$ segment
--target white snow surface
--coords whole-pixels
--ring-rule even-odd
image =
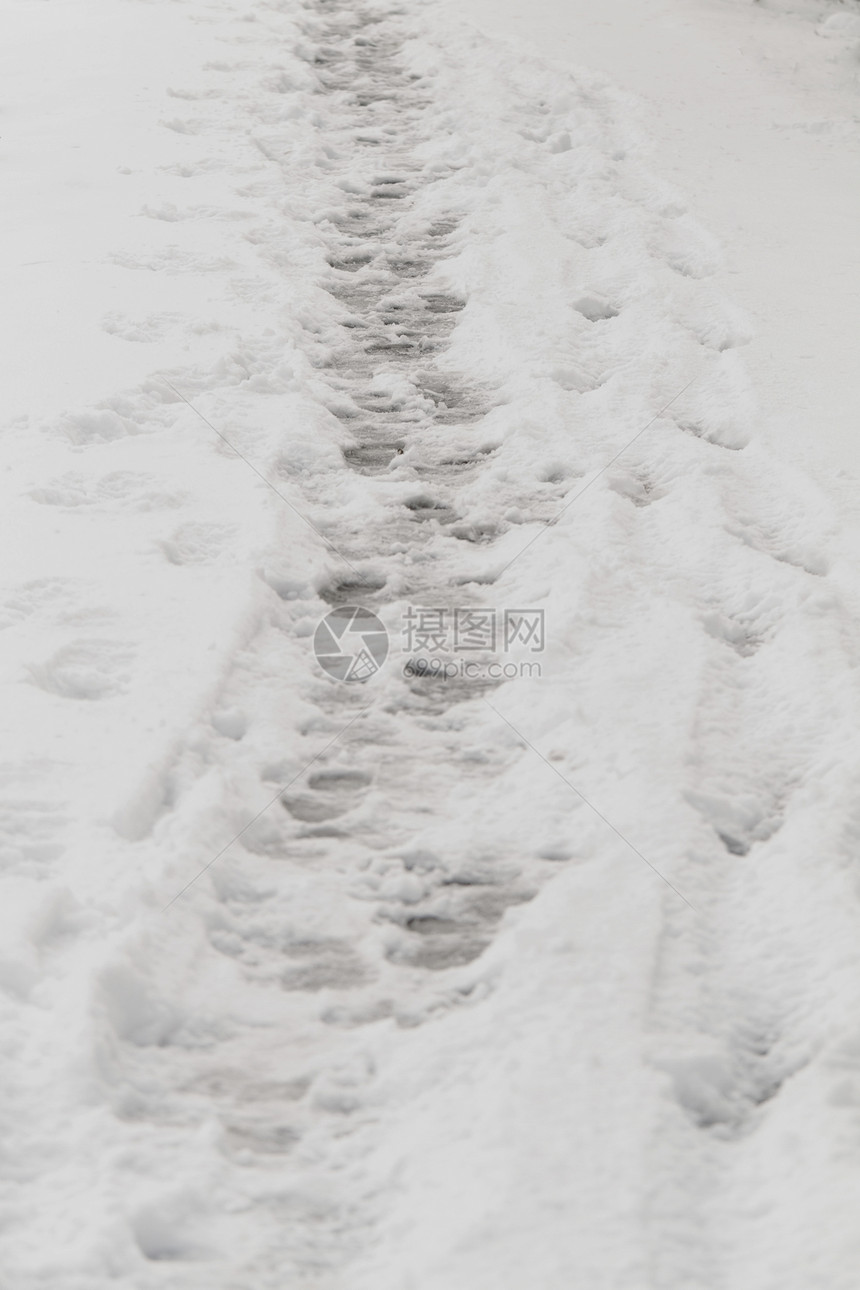
[[[554,58],[599,69],[635,96],[635,110],[650,135],[654,165],[680,185],[691,211],[720,239],[722,279],[733,300],[744,308],[751,322],[751,343],[745,354],[759,403],[760,428],[781,455],[791,457],[837,497],[856,525],[860,450],[856,390],[855,336],[860,328],[860,246],[854,234],[860,215],[860,7],[855,0],[601,0],[538,0],[526,7],[517,0],[462,0],[456,11],[478,24]]]
[[[783,443],[769,396],[781,370],[756,351],[762,285],[780,274],[748,267],[754,239],[719,242],[673,174],[669,183],[630,91],[550,45],[558,10],[537,7],[531,50],[509,39],[514,0],[489,19],[482,2],[279,0],[3,0],[3,549],[2,948],[2,1290],[719,1290],[856,1290],[860,1265],[860,912],[858,908],[858,600],[852,458],[834,394],[818,428],[793,420]],[[411,606],[544,610],[542,673],[499,682],[411,676],[400,624]],[[671,0],[691,37],[765,23],[798,48],[831,49],[847,85],[854,7]],[[314,629],[333,605],[358,602],[383,618],[392,654],[366,685],[332,681],[312,653]],[[839,127],[773,136],[822,140],[856,169],[856,115]],[[603,49],[579,2],[567,8],[571,43]],[[708,141],[709,97],[683,137]]]

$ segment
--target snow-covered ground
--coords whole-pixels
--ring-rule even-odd
[[[858,296],[854,8],[708,0],[535,6],[332,0],[2,0],[3,332],[3,790],[0,804],[4,1290],[284,1290],[718,1290],[855,1290],[860,1269],[860,917],[857,877],[858,597],[852,344]],[[389,657],[365,684],[334,679],[314,654],[323,617],[357,603],[385,624]]]
[[[532,45],[554,58],[600,70],[637,98],[659,173],[679,184],[691,209],[720,240],[725,287],[751,320],[753,337],[744,358],[755,380],[763,427],[780,453],[790,454],[856,511],[860,453],[855,385],[855,341],[860,325],[860,248],[855,232],[860,214],[860,9],[855,0],[601,0],[538,0],[526,7],[515,0],[466,0],[455,9],[495,34]]]

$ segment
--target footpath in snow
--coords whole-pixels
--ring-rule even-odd
[[[464,26],[440,5],[132,2],[2,3],[25,54],[9,60],[2,160],[9,178],[7,296],[21,312],[5,338],[3,667],[2,952],[3,1283],[20,1290],[284,1290],[639,1290],[855,1288],[860,1088],[856,785],[856,603],[827,492],[768,451],[743,357],[750,327],[722,290],[719,246],[651,167],[631,101],[596,72],[566,69]],[[366,610],[367,683],[342,680],[319,623],[343,630],[353,605]]]

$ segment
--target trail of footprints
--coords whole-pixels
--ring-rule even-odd
[[[270,862],[277,873],[268,889],[243,886],[227,862],[210,873],[217,904],[207,918],[210,945],[241,965],[247,979],[285,991],[294,1002],[295,1044],[276,1035],[271,1062],[255,1086],[246,1069],[241,1039],[220,1044],[217,1056],[190,1056],[189,1097],[206,1096],[217,1109],[224,1130],[219,1149],[232,1162],[261,1168],[297,1151],[323,1115],[347,1117],[362,1106],[362,1091],[373,1075],[345,1044],[345,1035],[390,1016],[402,1027],[418,1025],[436,1010],[465,1001],[455,971],[483,953],[507,907],[532,897],[558,857],[511,860],[476,852],[468,864],[415,845],[416,811],[432,818],[466,782],[479,785],[498,772],[506,755],[478,732],[467,749],[465,706],[482,692],[479,682],[406,678],[374,703],[363,689],[320,680],[312,694],[326,735],[349,729],[241,838],[246,855]],[[351,437],[342,454],[349,469],[402,501],[383,507],[378,523],[357,535],[341,524],[327,533],[351,565],[319,591],[328,606],[356,603],[372,608],[404,600],[446,608],[478,598],[465,579],[461,553],[494,540],[495,528],[473,524],[458,512],[457,492],[494,450],[479,435],[488,396],[435,365],[465,301],[432,286],[432,268],[450,254],[459,225],[456,210],[419,228],[411,213],[411,194],[440,177],[414,159],[430,106],[398,63],[398,39],[389,26],[355,11],[344,17],[320,0],[325,32],[316,60],[322,95],[342,107],[342,122],[331,142],[349,160],[350,176],[341,209],[331,214],[328,289],[343,308],[340,336],[322,369],[335,411]],[[700,1127],[738,1124],[779,1085],[766,1058],[771,1043],[765,1023],[745,1038],[737,1089],[720,1100],[681,1080],[678,1099]],[[754,614],[740,609],[728,626],[718,605],[705,629],[730,647],[733,663],[742,668],[758,646]],[[312,1249],[291,1251],[298,1266],[317,1266],[323,1247],[335,1254],[347,1240],[334,1217],[318,1214]],[[648,480],[619,475],[616,488],[639,509],[660,498]],[[305,495],[324,518],[326,483],[310,480]],[[734,859],[749,842],[730,838],[724,845]],[[224,716],[224,736],[241,739],[240,727]],[[156,1245],[148,1257],[163,1261],[172,1258]],[[277,785],[280,769],[273,766],[268,782]]]
[[[406,1028],[467,997],[445,971],[467,965],[484,951],[507,907],[531,898],[553,864],[541,859],[516,864],[477,853],[468,866],[414,844],[416,819],[433,819],[465,781],[477,784],[495,774],[504,756],[471,731],[457,709],[482,692],[482,682],[413,678],[376,692],[319,679],[313,693],[322,729],[333,734],[354,723],[241,839],[245,853],[279,865],[267,896],[250,899],[226,864],[211,875],[219,901],[208,926],[211,946],[241,964],[245,978],[278,987],[294,1000],[295,1042],[281,1034],[280,1045],[296,1052],[289,1100],[275,1113],[278,1096],[249,1109],[247,1080],[227,1077],[205,1084],[226,1128],[223,1149],[231,1160],[258,1165],[293,1153],[323,1114],[348,1115],[360,1107],[367,1071],[339,1073],[344,1039],[358,1028],[389,1016]],[[343,453],[348,468],[403,499],[386,507],[376,528],[354,536],[342,524],[328,534],[351,565],[319,591],[325,604],[378,607],[408,595],[412,603],[453,607],[475,598],[464,577],[461,554],[495,534],[459,520],[456,489],[488,456],[475,432],[486,407],[480,395],[433,365],[465,302],[424,284],[435,264],[449,253],[457,215],[432,222],[417,233],[409,216],[411,192],[429,179],[410,154],[428,108],[397,63],[398,40],[374,23],[353,15],[331,21],[317,62],[323,94],[343,99],[343,136],[333,140],[350,158],[350,187],[360,160],[367,178],[363,192],[350,192],[331,221],[328,289],[344,308],[340,339],[322,370],[352,441]],[[310,480],[305,494],[324,524],[326,492]],[[314,1054],[308,1071],[301,1056],[309,1043]]]

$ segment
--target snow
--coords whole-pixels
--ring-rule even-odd
[[[532,6],[368,1],[353,10],[287,0],[3,2],[4,46],[4,563],[0,612],[4,689],[0,813],[4,1283],[18,1288],[496,1290],[849,1288],[857,1283],[860,962],[856,872],[857,587],[852,322],[856,313],[854,12],[825,5],[697,0]],[[356,603],[384,622],[390,648],[360,659],[367,683],[336,681],[318,659],[322,619]],[[482,647],[456,652],[446,631],[462,620]],[[436,614],[437,644],[407,631],[419,612]],[[532,629],[510,642],[499,625],[526,616]]]
[[[691,210],[720,241],[723,285],[750,318],[753,336],[744,358],[756,385],[762,428],[782,456],[791,456],[855,514],[856,478],[860,467],[854,387],[854,337],[860,324],[860,254],[852,231],[857,224],[860,186],[857,47],[860,18],[855,7],[813,0],[607,0],[598,7],[583,0],[542,0],[527,9],[511,0],[467,0],[456,12],[485,29],[556,59],[601,71],[634,96],[633,110],[646,123],[657,172],[678,184]]]

